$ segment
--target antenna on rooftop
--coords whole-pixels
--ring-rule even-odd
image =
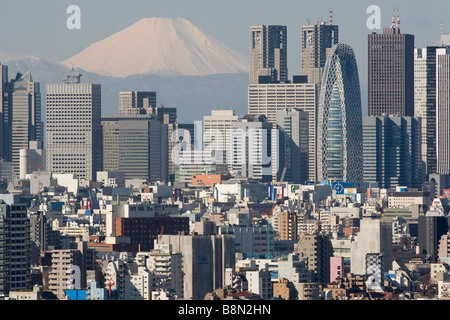
[[[399,7],[397,7],[397,30],[400,30],[400,20]]]
[[[332,25],[333,17],[333,11],[331,8],[329,11],[329,25]]]

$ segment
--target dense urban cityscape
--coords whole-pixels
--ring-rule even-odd
[[[441,33],[441,44],[417,48],[414,35],[401,31],[399,10],[394,10],[391,25],[367,33],[368,115],[363,112],[358,64],[353,47],[340,41],[339,25],[334,23],[332,9],[327,20],[309,21],[295,30],[301,39],[301,67],[298,75],[288,76],[286,25],[259,25],[249,26],[248,113],[239,115],[233,108],[215,109],[192,124],[177,117],[177,107],[162,106],[153,88],[117,91],[118,114],[102,113],[102,83],[83,82],[83,70],[74,64],[59,83],[42,83],[27,70],[12,76],[6,63],[0,65],[0,300],[216,300],[220,301],[307,300],[450,300],[450,34]]]

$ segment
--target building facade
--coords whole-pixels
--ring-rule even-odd
[[[362,178],[362,113],[360,89],[358,70],[353,50],[350,46],[343,44],[338,44],[331,49],[325,66],[319,102],[317,129],[317,175],[319,181],[339,181],[360,182]]]
[[[287,62],[287,27],[278,25],[260,25],[250,27],[250,66],[249,79],[251,84],[263,82],[286,82],[288,77]]]
[[[395,23],[389,28],[384,28],[382,34],[372,33],[368,35],[368,115],[381,115],[385,113],[403,116],[414,116],[414,35],[406,34],[402,34],[398,25]]]
[[[327,51],[339,42],[339,27],[336,25],[328,24],[319,20],[312,24],[301,27],[301,74],[308,76],[308,83],[316,83],[320,85],[322,78],[323,69],[327,59]]]
[[[92,181],[96,179],[96,172],[102,170],[101,109],[101,88],[100,84],[80,83],[80,74],[71,73],[66,75],[64,83],[47,85],[46,92],[46,138],[47,170],[56,173],[73,173],[76,177]]]
[[[421,186],[423,181],[422,169],[421,136],[421,118],[386,115],[380,116],[368,116],[363,118],[363,181],[366,182],[378,183],[378,187],[387,189],[399,186],[406,186],[412,188],[417,188]]]

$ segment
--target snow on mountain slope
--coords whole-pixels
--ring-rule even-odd
[[[151,74],[163,76],[196,76],[243,72],[248,72],[248,63],[246,57],[234,51],[200,30],[190,22],[182,18],[153,18],[143,18],[127,28],[89,46],[78,54],[66,60],[62,64],[69,68],[73,65],[86,71],[103,75],[123,78],[133,75]]]

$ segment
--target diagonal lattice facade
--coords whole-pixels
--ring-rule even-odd
[[[329,52],[323,75],[319,102],[317,134],[317,171],[319,181],[339,181],[362,182],[362,111],[359,78],[356,60],[352,48],[345,44],[336,44]]]

